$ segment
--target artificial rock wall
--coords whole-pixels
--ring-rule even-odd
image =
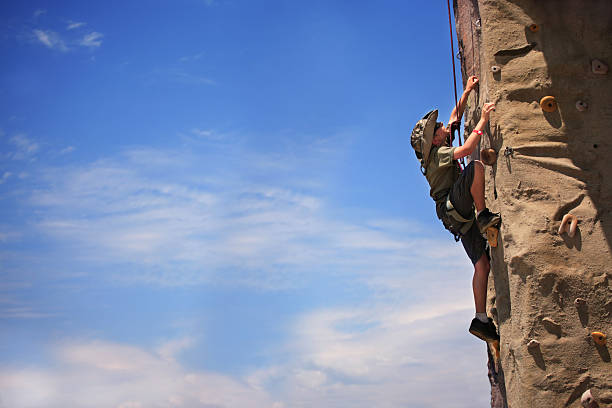
[[[590,334],[597,331],[612,336],[612,214],[612,72],[606,70],[612,63],[612,0],[453,0],[464,85],[469,74],[480,77],[479,92],[472,92],[464,118],[465,134],[469,133],[479,119],[480,108],[484,102],[496,102],[496,108],[480,147],[492,147],[498,154],[497,162],[487,169],[487,203],[492,210],[501,212],[503,218],[498,247],[492,249],[492,270],[489,287],[489,310],[499,327],[501,337],[499,357],[490,349],[490,377],[492,384],[492,407],[580,407],[583,394],[590,389],[592,397],[600,407],[612,406],[612,365],[610,355],[611,340],[599,346]],[[577,218],[578,224],[573,236],[559,230],[563,217],[569,212]]]

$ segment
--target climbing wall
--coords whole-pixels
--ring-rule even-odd
[[[487,169],[487,203],[492,210],[501,212],[503,220],[497,248],[492,249],[492,273],[490,278],[489,309],[500,329],[501,340],[498,357],[490,350],[489,376],[492,384],[492,407],[549,407],[612,406],[612,367],[609,342],[604,337],[612,333],[612,215],[612,73],[607,70],[612,61],[612,0],[455,0],[454,6],[464,84],[469,75],[479,75],[480,88],[470,96],[465,116],[466,135],[476,125],[483,102],[496,102],[496,108],[480,147],[494,149],[498,160]]]

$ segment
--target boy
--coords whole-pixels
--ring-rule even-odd
[[[466,88],[457,106],[452,112],[447,127],[441,122],[437,122],[438,110],[429,111],[415,126],[411,136],[411,143],[421,164],[421,168],[431,187],[430,194],[436,203],[436,213],[446,226],[455,236],[457,241],[460,236],[464,249],[475,267],[472,283],[476,313],[469,329],[470,333],[486,341],[499,340],[499,336],[491,318],[486,316],[486,300],[488,277],[490,269],[488,247],[482,235],[489,227],[497,225],[502,221],[499,214],[492,213],[486,208],[484,192],[484,165],[479,160],[473,160],[461,171],[458,160],[473,153],[478,146],[483,130],[489,119],[490,113],[496,108],[492,102],[484,104],[479,122],[466,140],[464,146],[452,147],[451,132],[452,127],[460,122],[469,94],[478,85],[478,78],[472,75],[467,82]],[[476,222],[474,222],[474,205],[477,211]]]

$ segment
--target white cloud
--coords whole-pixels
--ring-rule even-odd
[[[181,70],[171,70],[170,73],[174,80],[178,82],[197,85],[216,85],[216,82],[210,78],[199,75],[195,75]]]
[[[81,45],[86,47],[95,48],[101,46],[103,34],[102,34],[98,32],[93,32],[91,33],[86,35],[81,39],[80,44]]]
[[[215,137],[215,133],[211,130],[206,130],[195,128],[190,132],[195,135],[201,138],[205,138],[209,139],[213,137]]]
[[[75,151],[75,148],[72,146],[68,146],[60,151],[60,154],[67,154],[71,153]]]
[[[195,339],[191,337],[186,337],[167,341],[160,345],[157,349],[157,354],[162,358],[167,361],[174,361],[178,354],[194,345]]]
[[[37,11],[36,9],[33,15],[35,19],[36,18],[47,13],[47,11],[43,9],[37,9]]]
[[[196,61],[200,60],[206,54],[203,52],[202,52],[195,54],[186,56],[179,59],[180,62],[185,63],[189,62]]]
[[[34,154],[38,152],[39,148],[39,144],[33,141],[23,134],[18,134],[9,139],[10,143],[16,147],[16,151],[11,154],[11,157],[16,160],[21,160],[31,158]]]
[[[422,304],[384,302],[355,308],[335,308],[309,311],[296,319],[285,344],[274,351],[273,357],[279,364],[264,364],[242,374],[231,375],[185,367],[179,358],[182,351],[201,346],[192,338],[186,337],[164,342],[154,350],[106,341],[69,341],[56,347],[55,360],[39,366],[0,368],[0,383],[4,402],[7,406],[22,407],[46,406],[50,407],[87,405],[93,407],[123,406],[224,407],[319,407],[396,408],[407,406],[467,408],[487,404],[489,390],[487,377],[485,344],[467,333],[467,325],[472,315],[472,305],[457,293],[453,296],[431,292]],[[441,296],[449,300],[443,304],[438,303]]]
[[[33,32],[39,42],[51,49],[56,49],[60,51],[65,52],[69,50],[64,41],[56,32],[49,30],[46,31],[38,29],[34,29]]]
[[[6,182],[12,175],[12,173],[7,171],[5,172],[4,172],[0,178],[0,184],[2,184]]]
[[[98,341],[68,343],[59,347],[56,352],[57,368],[42,368],[0,369],[0,380],[3,404],[12,407],[54,407],[77,406],[104,407],[142,407],[146,406],[177,407],[239,407],[252,408],[272,407],[274,403],[265,392],[256,389],[241,381],[216,373],[188,370],[174,361],[169,361],[156,354],[140,348],[121,344]]]
[[[73,30],[84,26],[87,24],[84,22],[77,22],[69,21],[68,24],[69,25],[65,28],[68,30]]]
[[[44,218],[38,223],[39,231],[76,252],[78,259],[104,264],[109,259],[130,266],[131,273],[123,275],[123,279],[144,279],[164,285],[196,284],[220,279],[268,288],[300,285],[302,280],[326,270],[362,277],[362,281],[381,288],[403,288],[413,284],[406,276],[406,265],[411,265],[412,273],[417,274],[455,262],[455,256],[465,258],[452,242],[442,243],[423,237],[415,237],[413,224],[403,219],[379,220],[349,220],[331,216],[325,198],[317,190],[302,186],[319,184],[295,170],[321,167],[307,158],[253,155],[231,143],[209,146],[202,151],[139,149],[129,150],[117,157],[102,160],[82,167],[46,168],[39,177],[40,188],[32,192],[30,203],[43,210]]]
[[[287,345],[285,364],[262,368],[251,373],[247,380],[252,386],[265,390],[289,407],[373,407],[470,407],[487,404],[489,388],[486,373],[486,356],[484,343],[467,333],[467,326],[472,316],[472,306],[469,300],[457,295],[448,297],[433,292],[422,304],[415,305],[386,302],[351,309],[326,309],[308,312],[295,321],[293,336]],[[441,297],[447,300],[444,304],[437,303]]]

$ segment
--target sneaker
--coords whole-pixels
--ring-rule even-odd
[[[477,216],[477,221],[481,233],[485,233],[488,228],[497,225],[501,223],[501,217],[499,213],[492,213],[487,207]]]
[[[490,316],[488,319],[488,323],[484,323],[475,317],[472,321],[469,330],[470,333],[487,342],[495,341],[499,341],[500,339],[495,326]]]

